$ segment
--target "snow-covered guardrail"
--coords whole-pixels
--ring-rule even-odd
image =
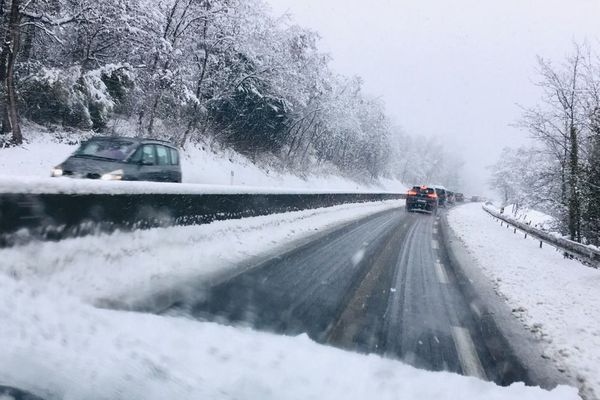
[[[211,192],[207,190],[197,193],[176,193],[172,190],[160,193],[119,192],[103,193],[95,192],[41,193],[32,192],[22,193],[8,193],[0,191],[0,248],[32,239],[55,240],[97,232],[108,232],[116,230],[127,230],[160,226],[201,224],[216,220],[231,219],[326,207],[349,203],[380,201],[405,198],[405,194],[393,193],[324,193],[277,192],[273,190],[260,193],[254,190],[248,193],[241,191],[230,193]]]
[[[494,209],[484,205],[483,208],[487,213],[509,225],[525,233],[526,237],[530,236],[540,240],[540,248],[544,242],[554,247],[565,253],[565,255],[575,258],[595,268],[600,268],[600,250],[594,248],[539,229],[535,228],[530,225],[494,210]]]

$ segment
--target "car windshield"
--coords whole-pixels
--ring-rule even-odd
[[[103,158],[118,161],[122,161],[126,159],[135,148],[134,142],[126,140],[90,140],[84,143],[78,148],[74,154],[76,156]]]
[[[0,355],[0,400],[600,400],[600,0],[0,0]]]

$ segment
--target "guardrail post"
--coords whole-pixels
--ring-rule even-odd
[[[540,239],[540,247],[539,245],[540,249],[543,247],[543,243]]]

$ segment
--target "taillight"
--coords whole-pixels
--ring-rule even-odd
[[[429,198],[433,198],[434,199],[438,197],[437,194],[433,193],[432,194],[428,194],[428,195]]]
[[[408,192],[408,195],[411,196],[416,196],[417,194],[417,192],[416,191],[412,191],[412,190]]]

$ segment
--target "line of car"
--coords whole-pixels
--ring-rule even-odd
[[[422,185],[420,186],[415,186],[408,191],[406,199],[406,208],[407,212],[424,212],[436,215],[439,207],[446,207],[451,206],[459,202],[464,202],[465,198],[463,193],[457,193],[449,190],[442,186],[430,185]]]

